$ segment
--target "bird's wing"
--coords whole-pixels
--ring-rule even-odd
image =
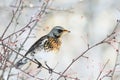
[[[25,54],[24,56],[26,56],[30,53],[35,51],[34,50],[37,48],[40,48],[40,50],[43,49],[44,42],[49,38],[46,37],[49,37],[45,35],[45,36],[42,37],[33,44]],[[27,63],[28,59],[24,57],[23,58],[19,60],[16,64],[16,67],[20,67],[19,66]]]
[[[33,52],[36,48],[40,47],[39,48],[43,49],[44,42],[47,40],[47,36],[46,35],[42,37],[33,44],[26,53],[25,56],[29,55],[28,54],[28,53]]]

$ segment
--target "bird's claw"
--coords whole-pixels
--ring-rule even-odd
[[[42,65],[37,59],[33,59],[37,62],[38,66],[37,68],[40,68]]]
[[[52,68],[49,68],[49,74],[52,74],[53,70]]]
[[[52,74],[53,70],[53,69],[48,66],[46,61],[45,60],[45,65],[46,65],[49,71],[49,74]]]

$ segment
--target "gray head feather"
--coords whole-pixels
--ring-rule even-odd
[[[49,33],[48,36],[50,36],[58,38],[60,37],[65,29],[63,27],[59,26],[55,26]]]

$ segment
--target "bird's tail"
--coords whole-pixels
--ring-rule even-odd
[[[24,65],[28,62],[28,59],[27,58],[23,58],[19,60],[16,64],[16,66],[17,68]]]

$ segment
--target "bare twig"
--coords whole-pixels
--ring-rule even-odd
[[[87,52],[95,47],[100,45],[104,43],[107,43],[107,40],[112,39],[113,39],[115,34],[117,33],[115,32],[120,22],[117,21],[117,23],[111,34],[106,37],[106,38],[101,41],[90,47],[88,47],[88,49],[83,52],[82,53],[82,54],[81,54],[76,58],[72,60],[72,61],[63,72],[62,75],[71,67],[74,63],[82,57],[84,56],[82,55],[85,55]],[[56,79],[58,80],[62,77],[60,76]]]
[[[109,62],[111,60],[107,60],[107,61],[104,65],[98,76],[96,80],[100,80],[99,79],[105,68]]]
[[[38,19],[34,19],[34,17],[32,17],[26,26],[19,30],[13,33],[6,37],[7,38],[2,39],[2,42],[7,39],[13,36],[14,35],[15,35],[17,39],[17,36],[18,38],[17,33],[19,33],[19,35],[23,34],[25,30],[25,29],[29,28],[30,30],[28,34],[23,42],[20,47],[18,51],[19,53],[21,51],[24,44],[25,44],[29,37],[33,29],[36,25],[39,20]],[[41,11],[37,14],[41,14],[42,15],[40,17],[44,14],[45,10],[46,9],[44,7],[45,7],[48,6],[44,4],[44,6],[43,9],[44,8],[44,11],[42,11],[42,14]],[[12,71],[12,66],[9,71],[7,79],[9,79],[11,71]],[[14,63],[18,56],[18,53],[12,62],[13,63]],[[28,25],[32,24],[33,22],[33,26],[32,27]],[[17,18],[18,20],[19,16],[19,14]]]
[[[109,75],[113,72],[112,71],[111,69],[110,71],[99,79],[100,80],[101,80],[106,77],[112,77]]]
[[[115,65],[112,71],[111,78],[111,80],[114,80],[113,76],[114,78],[114,75],[116,68],[118,65],[117,63],[119,55],[120,43],[118,43],[118,49],[116,51],[117,53],[115,61]]]
[[[30,19],[30,20],[26,26],[19,30],[9,35],[3,39],[2,38],[3,41],[12,36],[20,32],[24,33],[22,32],[26,31],[24,30],[29,27],[29,25],[36,21],[37,20],[34,20]]]
[[[31,77],[41,80],[43,80],[45,79],[37,78],[34,76],[30,74],[25,72],[26,71],[19,69],[21,68],[16,68],[18,69],[22,72],[30,76]],[[14,66],[13,62],[10,61],[3,56],[6,60],[8,62],[15,67],[15,64]],[[8,79],[7,78],[7,80],[8,80]]]
[[[22,1],[23,0],[20,0],[19,4],[15,12],[13,10],[13,15],[8,25],[3,33],[1,37],[1,40],[3,38],[6,32],[10,26],[14,19],[21,5]]]
[[[1,44],[6,47],[12,51],[23,57],[24,57],[29,60],[36,64],[37,64],[39,63],[35,61],[19,53],[13,49],[8,46],[4,44]],[[54,73],[58,75],[62,75],[60,76],[65,77],[76,80],[76,78],[70,77],[66,77],[68,76],[58,73],[60,72],[52,71]],[[43,68],[49,71],[49,69],[43,66],[40,66]],[[15,65],[15,67],[16,67],[16,66]]]

